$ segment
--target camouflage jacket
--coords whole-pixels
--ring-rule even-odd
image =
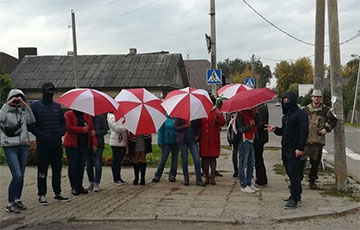
[[[308,114],[309,118],[309,135],[307,140],[307,144],[315,144],[324,146],[325,144],[325,136],[322,136],[319,134],[321,130],[325,128],[327,132],[331,132],[331,131],[337,124],[337,119],[332,112],[332,110],[327,106],[323,104],[319,104],[321,105],[315,109],[311,103],[302,109]]]

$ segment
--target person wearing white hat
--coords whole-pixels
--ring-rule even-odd
[[[309,184],[311,189],[316,189],[315,180],[319,178],[317,175],[319,164],[321,160],[322,156],[322,150],[325,143],[325,135],[333,129],[337,125],[337,120],[333,113],[331,108],[322,103],[322,94],[321,90],[314,89],[312,93],[311,98],[312,102],[303,109],[308,114],[309,118],[309,134],[305,148],[305,153],[302,157],[300,164],[300,176],[303,180],[303,173],[308,156],[310,159],[311,168],[309,174]]]

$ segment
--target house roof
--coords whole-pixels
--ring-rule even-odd
[[[197,89],[204,89],[210,91],[211,91],[211,86],[207,84],[206,79],[206,70],[210,68],[210,62],[207,60],[184,60],[186,70],[189,83],[190,86]]]
[[[166,52],[139,54],[115,55],[79,55],[77,60],[78,66],[78,87],[107,88],[151,87],[164,87],[181,88],[188,84],[186,77],[186,72],[181,54],[170,54]],[[49,81],[53,82],[57,88],[74,88],[73,56],[26,56],[11,74],[10,77],[13,83],[17,88],[26,89],[39,89],[44,82]],[[178,78],[178,66],[183,73],[179,76],[185,76],[180,81]]]
[[[0,69],[3,73],[8,74],[10,74],[15,68],[18,65],[19,61],[18,59],[14,57],[3,52],[0,52]]]

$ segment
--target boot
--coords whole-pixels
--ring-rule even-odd
[[[140,185],[145,185],[145,177],[147,164],[145,163],[140,163],[141,167],[140,166],[141,174]]]
[[[209,169],[209,159],[203,158],[202,162],[203,164],[203,170],[206,180],[205,179],[205,184],[210,184]]]
[[[210,163],[211,171],[211,177],[210,179],[211,185],[215,185],[216,184],[215,180],[216,172],[216,159],[214,158],[215,159],[211,159]]]
[[[138,185],[139,177],[139,175],[140,163],[135,163],[133,164],[134,172],[134,176],[135,176],[134,178],[133,185]]]

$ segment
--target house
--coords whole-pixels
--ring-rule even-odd
[[[121,55],[81,55],[77,56],[77,75],[79,88],[94,88],[104,92],[114,97],[124,88],[145,88],[159,97],[163,97],[170,91],[189,86],[183,59],[181,54],[170,54],[169,52],[147,53],[138,53],[131,48],[132,53]],[[44,82],[51,81],[59,90],[54,98],[75,87],[74,73],[73,56],[33,56],[25,56],[10,75],[12,82],[16,88],[22,89],[29,100],[37,100],[41,98],[40,88]]]
[[[0,74],[9,74],[15,69],[19,62],[20,61],[16,58],[3,52],[0,52]]]

